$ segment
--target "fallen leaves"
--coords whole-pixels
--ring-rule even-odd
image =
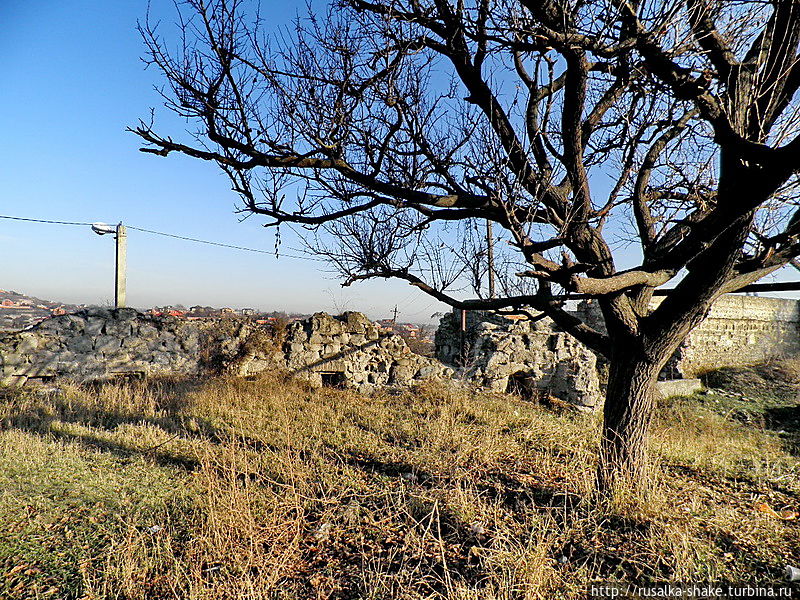
[[[764,502],[759,502],[755,504],[755,510],[783,520],[796,520],[800,515],[797,510],[783,509],[777,511]]]

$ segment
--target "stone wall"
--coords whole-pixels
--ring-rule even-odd
[[[676,375],[686,378],[694,377],[712,369],[728,366],[748,366],[764,362],[771,359],[800,355],[800,301],[794,300],[736,295],[726,295],[716,301],[705,320],[691,333],[679,349],[669,366],[674,369]]]
[[[486,389],[502,392],[517,388],[554,396],[584,407],[594,407],[600,396],[595,355],[547,319],[532,322],[509,319],[492,313],[468,312],[465,358],[461,356],[460,314],[457,310],[443,318],[436,336],[437,361],[412,353],[400,336],[383,332],[362,314],[350,312],[335,318],[321,312],[306,320],[290,324],[279,340],[263,328],[233,319],[188,322],[171,317],[152,317],[130,309],[92,309],[52,318],[26,331],[0,335],[0,384],[22,384],[28,380],[67,377],[81,381],[109,379],[122,376],[194,374],[219,371],[250,375],[271,369],[286,370],[318,386],[327,383],[369,391],[384,385],[401,386],[429,378],[451,378],[456,370]],[[669,377],[691,377],[713,368],[754,364],[772,358],[800,354],[800,301],[729,295],[717,301],[706,320],[691,334],[670,364]],[[596,305],[584,304],[578,309],[582,316],[600,324]]]
[[[315,385],[322,385],[326,380],[335,383],[342,382],[361,391],[366,392],[385,385],[400,386],[424,379],[453,377],[453,370],[438,361],[413,353],[400,336],[382,331],[362,314],[355,312],[347,312],[338,317],[332,317],[324,313],[317,313],[309,319],[291,324],[287,330],[283,347],[283,353],[286,369],[309,380]]]
[[[234,355],[241,343],[242,339],[218,340],[212,354],[209,341],[211,328],[169,317],[155,317],[139,313],[133,309],[90,309],[71,314],[50,318],[27,330],[3,335],[0,339],[0,382],[7,384],[22,384],[31,379],[47,379],[55,377],[68,377],[82,381],[109,379],[119,376],[133,376],[196,373],[205,365],[211,365],[226,348]]]
[[[535,321],[512,319],[492,313],[473,311],[467,313],[465,344],[465,357],[461,356],[460,311],[455,310],[443,317],[436,333],[436,355],[442,362],[452,365],[463,365],[465,375],[486,389],[499,392],[518,391],[529,394],[533,391],[559,398],[580,407],[593,408],[600,399],[599,380],[595,355],[571,336],[557,329],[550,319]]]
[[[722,367],[748,366],[779,358],[800,355],[800,301],[796,300],[730,294],[721,297],[715,302],[705,320],[691,332],[669,363],[663,374],[668,378],[693,378],[707,371]],[[585,302],[578,307],[579,316],[596,328],[604,329],[597,303]],[[651,309],[657,307],[663,298],[655,298],[651,304]]]
[[[362,314],[350,312],[335,318],[320,312],[309,319],[290,324],[282,335],[277,336],[268,329],[234,319],[189,322],[170,317],[154,317],[129,309],[92,309],[49,319],[28,330],[0,336],[0,384],[23,384],[29,380],[65,377],[80,381],[107,380],[122,376],[195,375],[207,372],[224,372],[249,375],[272,369],[287,370],[319,386],[325,382],[369,391],[380,385],[406,385],[420,379],[452,376],[452,370],[437,361],[412,353],[399,336],[382,332]]]

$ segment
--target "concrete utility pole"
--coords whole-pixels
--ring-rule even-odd
[[[125,226],[121,222],[116,226],[107,225],[104,223],[94,223],[91,227],[94,232],[99,235],[113,234],[115,238],[116,242],[115,279],[115,308],[122,308],[126,306],[126,263],[127,235]]]
[[[487,247],[488,269],[488,284],[489,298],[495,298],[495,281],[494,258],[494,250],[493,229],[492,222],[487,219],[486,222]]]
[[[467,362],[466,331],[467,332],[467,309],[460,309],[460,351],[461,365],[462,367],[466,366]]]
[[[116,232],[115,236],[116,242],[116,257],[115,280],[115,308],[122,308],[126,306],[126,263],[127,241],[127,235],[125,226],[120,222],[116,227]]]

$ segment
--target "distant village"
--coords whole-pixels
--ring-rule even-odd
[[[27,296],[15,291],[0,290],[0,331],[16,331],[25,329],[51,316],[58,316],[86,308],[86,305],[76,305],[49,301]]]
[[[14,291],[0,290],[0,331],[20,331],[33,326],[47,318],[72,313],[90,306],[84,304],[70,304],[43,300]],[[281,311],[264,312],[251,308],[234,309],[229,307],[217,308],[206,306],[193,306],[189,308],[180,305],[151,308],[143,311],[154,316],[171,316],[179,319],[192,320],[205,320],[236,317],[251,320],[259,324],[269,325],[279,322],[287,323],[308,318],[307,314],[288,313]],[[384,331],[398,334],[411,343],[420,344],[419,350],[423,352],[428,344],[432,347],[434,327],[408,323],[397,322],[392,319],[382,319],[376,322]]]

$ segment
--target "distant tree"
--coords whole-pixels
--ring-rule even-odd
[[[403,279],[442,302],[464,310],[535,308],[610,362],[598,480],[602,489],[641,481],[646,463],[646,438],[654,404],[654,384],[662,367],[718,298],[781,268],[800,254],[800,214],[795,193],[800,162],[798,123],[800,0],[337,0],[326,14],[311,14],[276,36],[265,33],[262,16],[242,0],[185,0],[177,45],[149,22],[141,26],[150,63],[164,73],[166,105],[196,127],[183,138],[170,137],[145,120],[133,130],[146,142],[143,151],[164,156],[174,152],[215,163],[228,175],[247,212],[265,216],[271,225],[294,224],[307,229],[308,248],[329,258],[344,276],[344,284],[376,277]],[[507,250],[499,249],[498,298],[486,297],[481,281],[485,274],[483,219],[493,223]],[[564,309],[563,291],[597,297],[606,330],[595,330]],[[654,289],[672,282],[676,288],[656,309],[649,308]],[[479,297],[463,299],[469,282]]]

